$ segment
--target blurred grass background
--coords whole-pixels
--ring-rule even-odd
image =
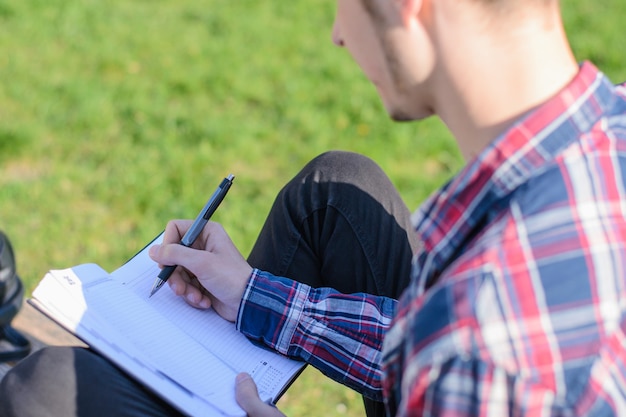
[[[238,177],[228,197],[214,218],[223,223],[244,254],[248,252],[278,189],[309,159],[330,148],[362,152],[377,161],[388,173],[410,207],[414,207],[462,166],[451,136],[436,118],[415,124],[396,124],[389,121],[373,88],[343,49],[333,47],[329,37],[336,2],[316,0],[258,2],[250,0],[0,0],[0,226],[11,238],[17,252],[19,272],[29,292],[47,270],[93,261],[112,271],[163,229],[169,219],[194,217],[222,177],[232,172]],[[622,27],[626,4],[623,0],[563,0],[562,4],[569,34],[578,59],[591,59],[616,82],[626,81],[626,39]],[[289,415],[363,416],[360,396],[308,369],[278,404]]]

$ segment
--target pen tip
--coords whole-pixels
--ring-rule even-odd
[[[162,279],[158,278],[157,278],[154,283],[151,289],[151,291],[149,297],[149,298],[153,296],[162,286],[164,282]]]

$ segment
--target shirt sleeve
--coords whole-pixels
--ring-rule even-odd
[[[395,310],[396,300],[390,298],[361,293],[353,294],[343,294],[328,288],[315,289],[290,279],[275,276],[255,269],[252,274],[240,305],[236,326],[247,337],[290,357],[306,361],[334,380],[352,388],[371,399],[382,400],[381,369],[381,351],[383,337],[389,326]]]

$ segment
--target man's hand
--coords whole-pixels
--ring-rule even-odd
[[[216,312],[229,321],[235,321],[241,299],[251,273],[252,269],[234,245],[221,225],[210,221],[190,249],[179,244],[181,238],[193,222],[189,220],[174,220],[169,222],[164,233],[163,244],[154,246],[149,250],[150,257],[161,265],[179,265],[167,282],[176,295],[183,297],[187,303],[197,308],[214,308]]]
[[[251,376],[245,373],[239,373],[236,378],[236,399],[238,403],[246,412],[249,417],[287,417],[276,408],[262,401],[259,397],[257,387]]]

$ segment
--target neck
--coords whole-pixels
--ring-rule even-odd
[[[558,6],[555,1],[555,10],[542,10],[535,15],[515,15],[510,24],[489,22],[477,30],[474,22],[472,37],[462,30],[471,24],[469,15],[458,17],[459,13],[452,13],[453,19],[440,18],[441,30],[436,40],[442,43],[440,67],[433,80],[435,86],[435,111],[454,134],[464,158],[469,161],[490,142],[503,132],[518,118],[555,95],[571,81],[578,71],[578,66],[569,47],[561,22]],[[444,1],[442,8],[458,5],[458,0]],[[450,51],[447,57],[445,51]]]

